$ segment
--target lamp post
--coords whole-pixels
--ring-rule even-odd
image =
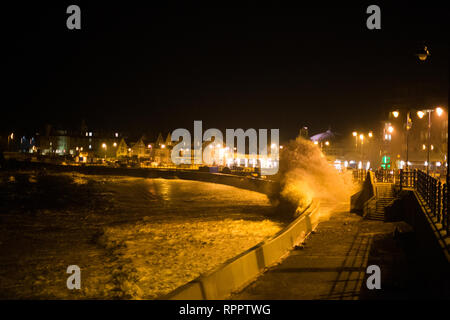
[[[104,144],[103,142],[102,147],[105,151],[105,157],[104,157],[106,161],[106,154],[107,146],[105,142]]]
[[[430,161],[431,139],[431,124],[432,126],[431,117],[431,113],[435,111],[438,116],[441,116],[443,113],[443,109],[439,107],[435,108],[437,109],[431,109],[421,110],[416,113],[421,120],[427,112],[428,116],[427,139],[427,172],[426,170],[428,176],[429,173]],[[447,159],[448,161],[448,156]]]
[[[358,135],[356,131],[355,130],[352,134],[354,138],[355,136],[355,152],[357,152],[357,147]]]
[[[10,140],[11,142],[14,138],[14,133],[10,133],[12,134],[8,135],[8,151],[10,151]]]
[[[408,170],[409,164],[409,130],[411,129],[412,125],[411,119],[410,116],[411,111],[409,108],[406,112],[405,110],[406,118],[406,122],[405,126],[406,132],[405,137],[406,135],[406,170]],[[398,118],[400,114],[400,110],[396,110],[391,112],[394,117],[394,118]]]
[[[363,150],[364,142],[364,134],[360,134],[359,137],[361,141],[361,161],[364,162],[364,148]]]

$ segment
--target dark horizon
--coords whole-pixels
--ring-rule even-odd
[[[132,132],[168,132],[180,127],[192,129],[194,120],[203,120],[203,128],[280,128],[281,141],[296,137],[301,126],[308,125],[312,134],[330,129],[342,133],[363,128],[373,129],[394,106],[442,105],[448,108],[448,38],[445,33],[447,16],[443,8],[428,8],[402,1],[394,5],[380,4],[382,15],[382,29],[371,31],[366,28],[366,9],[369,3],[351,7],[332,6],[289,8],[251,6],[245,9],[186,6],[145,7],[127,4],[105,6],[81,3],[82,30],[67,30],[66,23],[68,2],[52,6],[38,4],[10,8],[4,20],[7,57],[3,62],[8,82],[0,131],[23,130],[35,131],[47,124],[75,129],[81,125],[82,118],[93,129]],[[424,40],[432,52],[430,57],[422,66],[414,55]]]

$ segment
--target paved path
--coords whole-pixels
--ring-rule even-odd
[[[329,218],[318,225],[315,232],[308,237],[303,248],[294,250],[279,264],[270,269],[242,291],[231,296],[231,299],[331,299],[358,299],[365,286],[365,273],[368,263],[370,251],[375,235],[392,235],[395,227],[395,223],[385,223],[381,221],[364,220],[359,216],[349,212],[348,203],[336,204],[321,203],[321,215]]]

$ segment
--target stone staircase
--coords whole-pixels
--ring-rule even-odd
[[[395,197],[393,190],[393,183],[376,183],[376,203],[375,210],[370,210],[366,217],[366,218],[372,220],[380,220],[384,221],[385,212],[385,208],[391,204]]]

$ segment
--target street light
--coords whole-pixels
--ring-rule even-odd
[[[425,114],[423,111],[419,111],[418,110],[417,115],[421,120]]]
[[[361,160],[364,161],[364,155],[363,151],[364,152],[363,148],[364,142],[364,134],[360,134],[359,137],[361,141]]]
[[[355,136],[355,152],[357,152],[357,146],[358,138],[358,134],[355,130],[352,134],[354,138]]]
[[[10,151],[10,141],[14,139],[14,135],[12,132],[9,136],[8,134],[8,151]]]
[[[392,113],[394,117],[394,118],[398,118],[399,114],[399,111],[393,111]]]
[[[429,56],[431,55],[427,47],[428,46],[424,46],[424,48],[419,51],[416,55],[419,59],[421,61],[425,61],[428,57]]]
[[[102,149],[103,147],[105,151],[105,161],[106,159],[106,151],[107,147],[106,143],[103,143],[102,145]]]
[[[417,114],[420,119],[422,119],[426,112],[428,115],[428,134],[427,153],[427,159],[426,163],[427,171],[427,176],[429,173],[430,161],[431,141],[431,113],[435,111],[438,116],[441,116],[443,113],[443,109],[439,107],[435,108],[437,109],[428,109],[421,111],[423,110],[418,111]]]

